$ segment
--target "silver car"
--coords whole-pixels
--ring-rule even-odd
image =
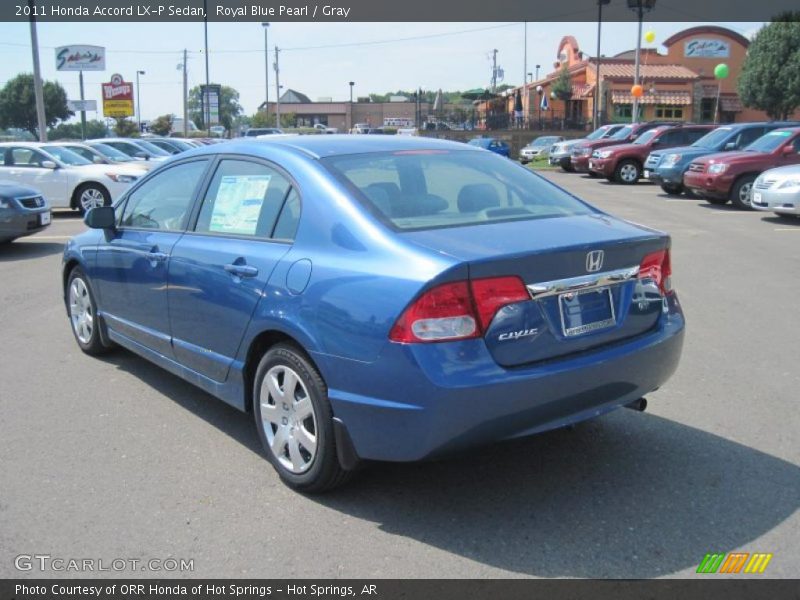
[[[11,182],[0,181],[0,243],[8,242],[17,238],[37,233],[50,225],[51,221],[51,212],[49,204],[37,190]]]
[[[548,157],[551,148],[557,143],[565,141],[565,138],[561,136],[541,136],[532,141],[520,150],[519,159],[521,163],[526,164],[538,157]]]
[[[789,215],[800,216],[800,165],[793,165],[768,170],[759,175],[753,184],[751,200],[752,207],[759,210],[770,211],[780,215]]]

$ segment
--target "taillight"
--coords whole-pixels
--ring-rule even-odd
[[[480,337],[489,325],[499,309],[508,304],[531,299],[523,283],[518,277],[500,277],[447,283],[428,290],[406,309],[394,325],[389,336],[392,341],[406,343],[452,341]]]
[[[668,248],[647,254],[641,262],[638,276],[640,279],[647,278],[653,279],[657,284],[663,295],[671,294],[673,290],[671,282],[671,267],[670,252]]]

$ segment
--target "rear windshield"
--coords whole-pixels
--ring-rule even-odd
[[[774,130],[762,136],[743,149],[746,151],[753,152],[767,153],[771,152],[787,141],[787,139],[791,137],[792,131]]]
[[[471,225],[512,220],[524,220],[594,213],[590,207],[523,167],[495,154],[470,151],[420,150],[327,157],[321,161],[332,173],[353,187],[363,202],[385,220],[401,230],[416,230]]]

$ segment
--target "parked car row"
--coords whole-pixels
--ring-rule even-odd
[[[603,126],[584,139],[564,141],[553,144],[550,149],[550,165],[560,165],[565,171],[586,173],[593,177],[604,177],[610,182],[630,185],[645,179],[657,184],[669,195],[686,194],[703,199],[713,204],[724,204],[730,201],[737,208],[771,210],[780,214],[797,214],[800,210],[800,201],[793,200],[800,192],[800,182],[793,165],[800,165],[800,122],[762,122],[733,124],[721,126],[650,121],[645,123]]]

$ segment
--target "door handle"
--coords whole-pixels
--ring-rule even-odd
[[[154,247],[144,255],[154,268],[158,263],[166,262],[168,255],[164,253],[159,251],[158,247]]]
[[[224,265],[224,270],[235,277],[244,278],[250,278],[258,276],[258,268],[249,265],[232,263]]]

